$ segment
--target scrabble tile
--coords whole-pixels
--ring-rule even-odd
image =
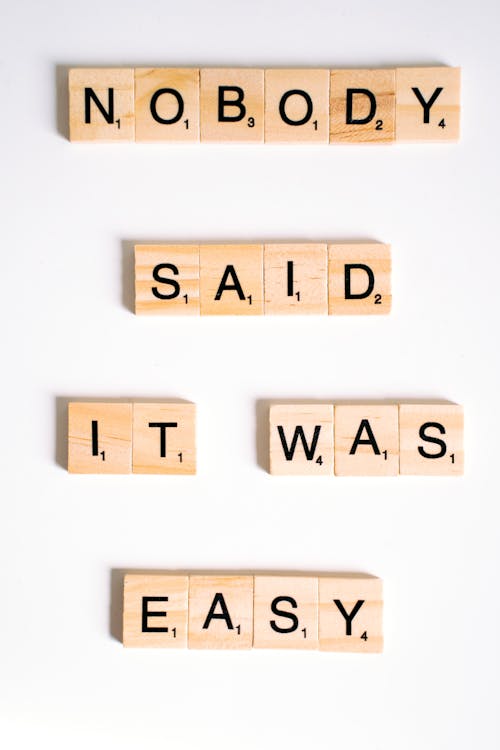
[[[464,459],[463,438],[464,422],[463,407],[455,404],[400,404],[399,409],[400,441],[400,474],[409,475],[462,475],[464,468]]]
[[[324,315],[328,314],[328,295],[327,286],[328,276],[326,244],[302,244],[265,244],[264,249],[264,278],[265,314],[307,314]]]
[[[195,422],[196,406],[191,403],[133,403],[133,473],[146,474],[196,474]]]
[[[135,310],[137,315],[200,315],[199,284],[199,245],[135,245]]]
[[[253,576],[213,576],[197,575],[190,577],[189,590],[189,616],[188,647],[194,649],[251,649],[253,642],[253,593],[254,589]]]
[[[383,609],[382,592],[382,580],[371,576],[340,574],[331,576],[319,577],[319,649],[325,651],[350,652],[382,652],[383,646],[382,613]]]
[[[68,404],[68,471],[72,473],[95,474],[122,474],[131,472],[132,452],[132,404],[125,403],[73,402]]]
[[[432,68],[398,68],[396,72],[396,137],[398,141],[455,141],[459,139],[460,131],[460,68],[444,67]]]
[[[330,142],[347,143],[386,143],[395,141],[395,70],[373,69],[360,69],[358,70],[332,70],[330,76]]]
[[[200,138],[199,129],[199,70],[195,68],[137,68],[135,72],[135,114],[136,118],[135,139],[139,142],[169,141],[174,142],[198,142]]]
[[[69,121],[71,141],[94,141],[109,142],[134,140],[134,70],[130,68],[116,69],[109,68],[97,69],[82,68],[69,70]]]
[[[200,70],[201,141],[206,142],[264,142],[264,71],[260,69],[226,68],[215,68]]]
[[[333,475],[333,459],[334,455],[333,438],[333,404],[275,404],[270,407],[269,417],[270,423],[270,473],[277,475]]]
[[[350,243],[346,244],[332,244],[328,246],[329,272],[329,314],[390,314],[392,301],[391,290],[391,259],[390,246],[379,243]]]
[[[265,142],[293,142],[328,143],[329,131],[329,71],[325,69],[267,69],[265,73]]]
[[[263,300],[263,245],[200,245],[200,295],[202,315],[262,315],[264,311]]]
[[[318,649],[318,578],[303,576],[255,576],[254,583],[254,648]]]
[[[340,476],[394,476],[399,474],[399,445],[398,404],[377,404],[359,405],[334,405],[334,417],[335,475]]]
[[[188,575],[165,575],[164,574],[126,574],[124,582],[123,623],[123,646],[128,647],[182,648],[187,646],[188,626]]]

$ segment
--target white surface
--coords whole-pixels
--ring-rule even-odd
[[[499,120],[498,3],[418,2],[204,2],[2,1],[0,31],[3,380],[0,527],[0,741],[4,748],[99,749],[160,748],[404,750],[497,750],[500,742],[498,719],[499,620],[498,387],[500,367],[498,348],[498,128]],[[463,139],[459,146],[341,147],[70,145],[57,130],[56,80],[59,88],[59,130],[65,120],[65,66],[109,64],[359,66],[435,63],[463,65]],[[380,657],[291,652],[203,653],[124,650],[109,632],[112,569],[135,568],[363,570],[385,578],[386,652]],[[364,238],[392,242],[394,255],[394,309],[391,318],[140,319],[130,313],[131,241]],[[466,478],[324,479],[270,478],[256,463],[256,416],[265,412],[258,400],[290,398],[448,398],[466,407]],[[66,397],[171,396],[193,399],[199,406],[199,472],[197,478],[69,476],[56,462],[63,458]]]

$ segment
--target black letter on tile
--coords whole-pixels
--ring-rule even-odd
[[[231,290],[236,291],[240,300],[245,300],[246,298],[236,273],[233,265],[227,265],[214,300],[220,300],[223,292]],[[233,282],[233,284],[227,284],[228,278],[230,275]]]
[[[159,292],[157,287],[152,287],[152,294],[159,299],[165,300],[168,299],[173,299],[179,296],[180,292],[180,285],[176,280],[167,278],[160,276],[160,271],[166,269],[171,271],[175,275],[179,275],[179,269],[173,264],[167,263],[163,263],[155,266],[152,274],[155,281],[165,284],[170,284],[173,288],[173,292],[166,294]]]
[[[222,593],[216,593],[209,611],[203,626],[203,630],[208,628],[212,619],[221,619],[225,621],[228,629],[230,630],[234,629],[229,612]],[[221,613],[215,613],[216,606],[219,605],[221,609]]]
[[[297,602],[292,597],[284,596],[278,596],[271,602],[271,610],[273,614],[290,619],[293,623],[287,627],[280,627],[275,620],[271,620],[270,623],[271,628],[276,632],[281,633],[291,633],[298,629],[299,622],[297,616],[293,613],[278,609],[277,605],[283,602],[289,603],[293,608],[297,608]]]
[[[421,456],[425,458],[434,459],[441,458],[446,455],[447,447],[445,442],[439,438],[426,435],[427,428],[436,428],[440,434],[446,434],[445,428],[442,424],[435,422],[427,422],[420,427],[419,434],[420,439],[441,446],[438,452],[433,454],[427,453],[423,447],[419,446],[418,451]]]
[[[418,88],[412,86],[412,90],[423,108],[423,120],[424,124],[429,124],[430,120],[430,110],[432,106],[444,88],[441,87],[436,88],[434,92],[430,98],[428,102],[426,102]]]
[[[175,124],[181,119],[184,111],[184,104],[183,99],[180,93],[174,89],[170,88],[163,88],[156,91],[151,98],[150,107],[151,114],[155,121],[161,124]],[[178,109],[177,113],[171,119],[166,119],[159,116],[156,107],[157,101],[160,96],[167,93],[170,94],[177,100]]]
[[[346,124],[352,124],[359,125],[368,123],[374,118],[376,111],[376,100],[374,94],[367,89],[354,89],[348,88],[346,91]],[[363,118],[353,119],[353,99],[354,95],[363,95],[369,98],[370,104],[370,110],[368,115]]]
[[[380,451],[379,449],[369,421],[366,419],[362,419],[357,433],[349,453],[351,455],[355,455],[358,445],[371,445],[375,454],[380,456]],[[366,430],[367,436],[366,440],[361,438],[364,430]]]
[[[315,426],[314,431],[313,438],[311,442],[311,446],[308,446],[305,435],[304,430],[302,426],[297,426],[295,429],[290,448],[288,446],[285,436],[283,426],[277,426],[277,427],[286,460],[289,461],[293,460],[294,455],[299,437],[301,441],[307,460],[313,460],[315,452],[321,429],[321,426]]]
[[[84,91],[85,103],[85,124],[91,124],[91,100],[94,102],[108,124],[112,124],[114,121],[114,88],[108,88],[108,109],[107,111],[97,96],[92,88],[85,87]]]
[[[157,423],[149,423],[149,427],[154,428],[160,428],[161,431],[160,436],[160,457],[166,457],[166,428],[175,428],[179,425],[177,423],[155,422]]]
[[[282,97],[279,104],[279,111],[281,119],[287,124],[293,126],[299,126],[307,123],[311,119],[313,112],[313,105],[312,100],[309,94],[302,90],[296,89],[285,92]],[[288,98],[295,95],[303,96],[307,106],[306,113],[302,119],[298,120],[292,120],[286,115],[285,106]]]
[[[228,86],[219,86],[218,93],[218,122],[239,122],[246,116],[246,106],[243,104],[244,92],[241,88],[236,86],[232,87]],[[233,115],[224,115],[224,109],[228,107],[237,107],[239,111],[239,114]],[[226,92],[233,92],[238,96],[234,99],[228,100],[224,96]]]
[[[148,626],[148,617],[166,617],[168,612],[148,612],[148,606],[149,602],[157,602],[162,601],[167,602],[169,597],[151,596],[146,597],[142,597],[142,633],[151,632],[168,632],[168,627],[152,627]]]
[[[346,264],[344,273],[345,285],[345,299],[363,299],[369,296],[373,292],[375,279],[372,269],[368,266],[364,264]],[[368,277],[368,286],[365,292],[357,294],[351,293],[351,271],[354,269],[365,271]]]
[[[337,599],[333,599],[334,602],[339,610],[346,621],[346,636],[352,636],[352,621],[359,610],[364,603],[364,600],[358,600],[351,612],[352,613],[347,613],[341,601]]]

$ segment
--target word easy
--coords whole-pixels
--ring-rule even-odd
[[[376,577],[360,574],[288,575],[191,575],[143,573],[126,575],[124,579],[123,622],[123,645],[129,647],[189,648],[198,649],[248,649],[253,648],[302,649],[319,649],[324,651],[381,652],[383,647],[382,620],[382,581]]]
[[[287,143],[390,143],[396,141],[453,141],[459,138],[460,104],[460,69],[447,67],[423,68],[331,70],[326,69],[148,68],[72,69],[69,73],[69,111],[70,137],[71,141],[206,142]]]
[[[452,403],[360,404],[294,404],[272,404],[269,413],[270,445],[270,474],[359,476],[420,475],[463,475],[464,452],[463,447],[463,407]]]
[[[265,244],[241,245],[136,245],[135,250],[135,312],[140,315],[200,315],[387,314],[391,308],[391,252],[389,246],[381,243],[293,244]]]

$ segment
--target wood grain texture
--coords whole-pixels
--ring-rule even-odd
[[[188,644],[190,649],[251,649],[253,644],[253,605],[254,581],[253,576],[192,575],[189,582],[189,617]]]
[[[438,142],[457,141],[460,136],[460,117],[461,105],[460,101],[461,73],[460,68],[444,67],[435,67],[431,68],[398,68],[396,72],[396,141],[416,142],[421,141],[434,141]],[[425,108],[414,89],[418,90],[423,101],[431,105],[426,119]],[[432,105],[431,99],[438,93]]]
[[[266,69],[265,74],[265,141],[272,143],[304,142],[311,143],[328,143],[329,135],[329,71],[325,69]]]
[[[276,475],[303,475],[318,476],[333,475],[334,446],[333,437],[333,404],[275,404],[270,407],[269,414],[270,442],[270,473]]]
[[[395,141],[395,70],[383,69],[332,70],[330,74],[330,143],[391,143]],[[373,103],[370,96],[367,91],[373,96]]]
[[[148,573],[144,574],[127,574],[124,579],[123,614],[123,646],[128,647],[186,648],[188,640],[188,575],[168,575]],[[144,599],[159,597],[160,601]],[[153,631],[155,627],[162,631]]]
[[[400,404],[399,409],[400,439],[400,475],[462,475],[464,471],[464,448],[463,444],[464,422],[463,406],[448,404]]]
[[[334,417],[335,475],[340,476],[396,476],[399,472],[399,431],[398,418],[399,410],[397,404],[385,404],[351,405],[343,404],[334,406]]]
[[[133,474],[196,474],[196,444],[195,435],[196,405],[191,403],[133,403]]]
[[[318,578],[303,576],[257,576],[254,581],[254,648],[294,649],[318,649]]]
[[[342,575],[319,576],[319,649],[325,651],[370,653],[383,651],[383,613],[382,580],[371,576],[340,574]]]
[[[264,311],[263,270],[263,244],[254,245],[200,245],[200,298],[202,315],[262,315]]]
[[[135,68],[135,141],[140,142],[177,142],[191,143],[200,141],[199,69],[193,68]]]
[[[199,287],[200,289],[199,249],[198,245],[135,245],[135,312],[139,315],[200,315],[200,310]]]
[[[73,402],[68,404],[68,469],[69,473],[90,474],[123,474],[132,472],[132,405],[127,403]]]
[[[327,285],[328,281],[327,252],[326,244],[264,244],[264,278],[265,314],[282,315],[328,315],[328,296]]]
[[[382,243],[333,243],[328,245],[329,279],[328,291],[329,295],[329,314],[373,315],[389,314],[392,306],[391,281],[391,255],[390,246]],[[370,292],[370,271],[373,276],[373,287]],[[346,287],[349,279],[351,288]],[[369,270],[358,267],[367,266]],[[350,265],[356,266],[349,270]]]
[[[251,142],[256,143],[264,141],[264,73],[263,69],[225,68],[208,68],[200,70],[200,106],[201,142]],[[219,119],[219,100],[228,103],[222,107],[222,115],[233,120],[223,121]],[[237,89],[236,90],[223,92],[223,88]]]
[[[102,142],[133,141],[135,136],[134,79],[134,70],[130,68],[105,68],[101,69],[83,68],[76,68],[69,71],[69,133],[71,141],[98,141]],[[85,88],[91,89],[107,116],[112,122],[108,121],[93,98],[89,98],[89,106],[90,122],[85,122]]]

